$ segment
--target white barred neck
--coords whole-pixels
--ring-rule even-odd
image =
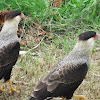
[[[75,51],[75,49],[80,51],[83,50],[89,50],[89,51],[93,49],[95,40],[93,39],[95,38],[91,38],[89,39],[84,41],[80,40],[79,39],[74,48]]]
[[[89,39],[84,41],[80,40],[78,40],[78,41],[74,47],[70,54],[76,56],[89,56],[90,51],[93,49],[95,40],[93,39],[95,38],[91,38]]]

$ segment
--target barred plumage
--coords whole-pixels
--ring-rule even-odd
[[[32,97],[31,96],[30,100],[43,100],[49,98],[58,97],[62,97],[62,96],[66,98],[67,99],[71,99],[75,90],[76,90],[81,83],[84,79],[87,73],[89,66],[89,53],[92,48],[93,48],[94,44],[94,39],[96,35],[96,33],[92,31],[87,31],[89,32],[81,33],[83,34],[79,35],[79,39],[78,41],[71,52],[70,52],[68,56],[64,58],[55,66],[54,70],[49,73],[45,78],[38,83],[34,89],[34,91]]]

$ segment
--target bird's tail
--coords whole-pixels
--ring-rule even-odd
[[[37,100],[33,97],[32,97],[28,100]]]

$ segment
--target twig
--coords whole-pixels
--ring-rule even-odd
[[[24,56],[26,56],[26,54],[30,52],[32,50],[36,49],[42,42],[46,35],[40,40],[42,41],[38,42],[40,43],[36,45],[36,46],[32,48],[27,51],[19,51],[19,56],[22,62]]]
[[[46,36],[44,36],[39,43],[40,44],[38,44],[34,47],[30,49],[26,52],[26,54],[30,52],[32,50],[36,49],[42,42],[45,37]]]

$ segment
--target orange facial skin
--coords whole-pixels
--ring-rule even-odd
[[[20,14],[21,20],[23,18],[24,14],[22,13]]]
[[[99,35],[97,33],[94,38],[95,41],[97,39]]]

